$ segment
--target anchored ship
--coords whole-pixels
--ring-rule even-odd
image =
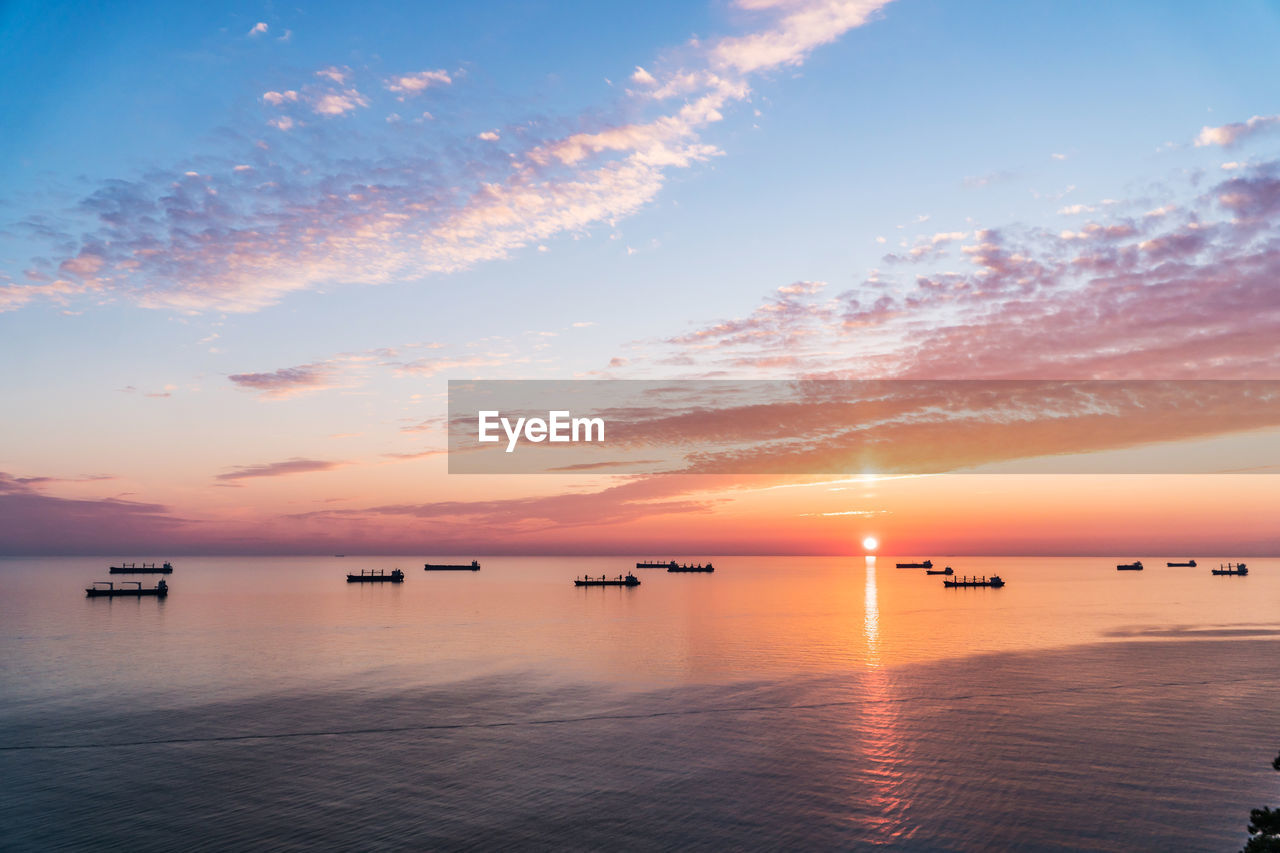
[[[922,562],[915,562],[897,563],[896,568],[921,568],[930,569],[934,566],[930,558]]]
[[[142,564],[132,563],[109,566],[109,573],[114,574],[171,574],[173,571],[173,566],[167,561],[160,565],[154,563],[148,564]]]
[[[119,588],[112,581],[95,581],[91,587],[85,589],[87,597],[117,597],[121,596],[134,597],[152,596],[160,598],[167,597],[168,587],[166,581],[161,579],[155,588],[143,588],[140,581],[120,581]]]
[[[1225,568],[1221,566],[1217,569],[1211,569],[1212,575],[1248,575],[1248,569],[1245,563],[1240,563],[1234,564],[1228,563]]]
[[[477,571],[481,568],[478,560],[474,560],[469,564],[436,564],[426,563],[424,566],[424,571]]]
[[[634,576],[634,574],[629,573],[624,577],[620,575],[615,578],[609,578],[603,575],[597,578],[586,576],[574,580],[574,585],[582,587],[589,586],[619,586],[632,587],[640,585],[640,580]]]
[[[980,578],[976,577],[963,577],[955,579],[947,579],[943,581],[944,587],[952,588],[959,587],[987,587],[998,588],[1003,587],[1005,583],[1002,578],[993,575],[989,578],[984,577]]]
[[[926,575],[953,575],[954,571],[949,565],[943,569],[939,570],[930,569],[926,570]]]
[[[387,574],[384,570],[362,570],[359,574],[347,573],[347,583],[368,582],[381,582],[402,583],[405,576],[403,571],[398,568]]]
[[[1194,559],[1184,562],[1167,562],[1167,567],[1196,567],[1197,563]]]
[[[635,566],[637,569],[655,569],[668,568],[678,565],[674,559],[669,561],[638,561]]]
[[[667,568],[667,572],[698,572],[705,573],[714,572],[714,568],[713,564],[709,562],[705,565],[699,564],[677,564],[673,561]]]
[[[1140,571],[1144,569],[1143,565],[1141,561],[1137,561],[1127,564],[1120,564],[1115,567],[1119,571]]]

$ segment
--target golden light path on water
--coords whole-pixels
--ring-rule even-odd
[[[915,830],[901,819],[907,804],[901,791],[903,780],[903,751],[890,678],[881,661],[881,631],[875,555],[866,555],[865,560],[864,612],[865,664],[864,690],[865,704],[859,726],[868,763],[870,820],[876,831],[886,840],[902,840],[910,837]]]

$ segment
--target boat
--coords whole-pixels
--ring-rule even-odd
[[[955,570],[948,566],[940,570],[930,569],[926,570],[926,575],[953,575]]]
[[[109,573],[114,574],[171,574],[173,571],[173,566],[167,561],[160,565],[153,563],[149,564],[125,563],[118,565],[109,566]]]
[[[1224,569],[1221,565],[1218,569],[1212,569],[1211,572],[1214,575],[1248,575],[1248,569],[1245,563],[1238,563],[1236,564],[1228,563]]]
[[[620,575],[615,578],[609,578],[603,575],[597,578],[586,576],[574,580],[574,585],[579,587],[594,586],[619,586],[632,587],[640,585],[640,580],[634,576],[634,574],[629,573],[624,577]]]
[[[428,563],[424,564],[424,571],[449,571],[453,570],[464,571],[477,571],[481,568],[478,560],[474,560],[469,564],[434,564]]]
[[[1197,567],[1197,562],[1193,559],[1185,562],[1166,562],[1167,567]]]
[[[388,573],[381,569],[375,570],[362,570],[359,574],[347,573],[347,583],[368,582],[381,582],[402,583],[405,576],[403,571],[397,568]]]
[[[121,581],[118,588],[114,582],[108,581],[95,581],[92,586],[86,589],[86,597],[135,597],[152,596],[160,598],[167,597],[168,587],[165,580],[161,579],[155,588],[143,588],[140,581]]]
[[[707,573],[714,572],[714,565],[710,562],[704,564],[682,564],[678,565],[673,562],[667,568],[667,572],[695,573],[693,572]]]
[[[1141,561],[1137,561],[1127,564],[1120,564],[1115,567],[1119,571],[1140,571],[1144,569],[1144,567]]]
[[[933,566],[932,560],[928,559],[922,562],[915,562],[897,563],[896,568],[920,568],[931,569]]]
[[[980,578],[976,577],[963,577],[952,579],[947,579],[943,581],[944,587],[950,588],[961,587],[986,587],[999,588],[1004,586],[1005,582],[998,576],[994,575],[989,578],[985,577]]]
[[[639,569],[668,569],[678,564],[674,559],[669,561],[638,561],[634,566]]]

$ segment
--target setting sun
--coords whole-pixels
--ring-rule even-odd
[[[869,536],[863,539],[862,544],[865,550],[869,552],[875,551],[878,545],[878,541],[874,536]]]

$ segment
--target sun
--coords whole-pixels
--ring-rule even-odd
[[[872,536],[868,536],[863,539],[862,544],[865,550],[869,552],[874,552],[878,546],[878,542],[876,538]]]

